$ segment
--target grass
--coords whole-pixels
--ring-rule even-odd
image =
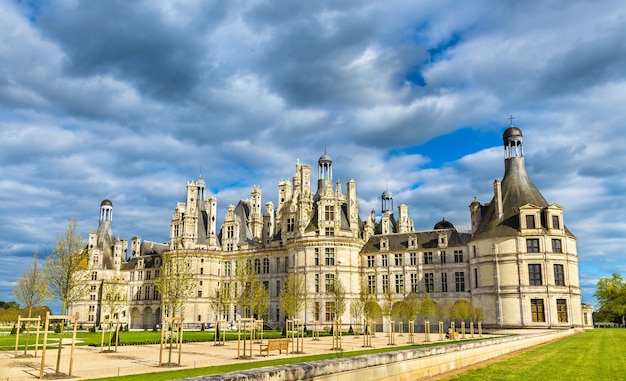
[[[508,381],[523,380],[626,380],[626,329],[612,328],[610,329],[597,329],[577,334],[558,341],[541,346],[510,357],[502,361],[481,367],[450,377],[445,380],[461,380],[465,381],[480,380]]]
[[[285,357],[272,360],[254,361],[200,368],[177,370],[150,373],[149,378],[152,381],[163,381],[181,379],[200,376],[207,376],[258,368],[282,365],[324,360],[356,356],[368,354],[389,352],[433,346],[438,346],[442,343],[425,344],[390,347],[385,347],[354,351],[343,351],[331,353],[306,356],[296,357]],[[106,381],[145,381],[146,374],[137,374],[124,376],[93,379],[91,380]]]
[[[161,332],[145,331],[130,331],[128,332],[120,332],[120,345],[160,344]],[[100,347],[102,332],[91,333],[85,332],[77,332],[77,346],[83,346],[87,345]],[[214,340],[214,333],[206,331],[189,331],[183,333],[183,342],[205,342]],[[8,335],[4,336],[0,336],[0,350],[14,350],[15,346],[15,335]],[[60,335],[48,333],[48,337],[49,341],[48,348],[56,347],[55,343],[58,339]],[[266,338],[275,338],[280,337],[281,331],[265,331],[263,337]],[[19,345],[18,349],[22,349],[26,339],[26,335],[20,332]],[[226,340],[237,340],[237,332],[228,332],[226,335]],[[29,345],[34,345],[36,338],[35,331],[31,331],[29,341]],[[63,336],[66,340],[72,337],[72,333],[65,332]],[[104,340],[106,346],[108,342],[109,336],[108,332],[105,332]],[[43,333],[40,331],[39,344],[43,344]],[[50,339],[55,339],[50,346]]]
[[[446,379],[467,381],[478,380],[504,380],[509,381],[534,379],[539,380],[626,380],[626,329],[598,329],[577,334],[558,341],[543,345],[519,354],[513,355],[501,361],[459,374]],[[208,375],[222,374],[254,368],[361,355],[371,353],[378,353],[415,348],[419,346],[404,346],[402,347],[390,347],[367,350],[271,360],[267,361],[242,363],[202,368],[154,373],[150,374],[150,380],[169,380]],[[142,380],[146,375],[133,375],[128,376],[98,379],[103,381],[114,380]]]

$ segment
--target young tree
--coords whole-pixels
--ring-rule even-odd
[[[28,312],[28,318],[32,318],[32,312],[33,308],[39,305],[49,298],[51,297],[48,287],[48,281],[45,276],[45,272],[38,267],[38,256],[36,251],[35,253],[33,263],[29,270],[25,272],[23,272],[14,289],[14,294],[17,299]]]
[[[353,300],[350,304],[350,314],[354,322],[360,324],[363,313],[365,303],[365,299],[361,296],[360,298],[356,299]],[[358,333],[355,328],[354,332],[355,336]]]
[[[62,301],[62,315],[67,314],[68,308],[78,301],[85,298],[89,291],[89,281],[91,276],[88,265],[89,253],[80,235],[77,230],[78,227],[76,217],[72,217],[65,231],[59,238],[56,246],[52,253],[47,259],[45,263],[45,272],[50,292]]]
[[[23,307],[28,310],[28,319],[32,318],[33,308],[39,305],[51,296],[49,291],[45,274],[38,266],[38,256],[36,251],[35,253],[33,263],[29,270],[27,272],[23,272],[21,278],[19,278],[17,284],[14,289],[14,294],[18,301],[22,303]],[[30,320],[27,326],[24,350],[24,355],[28,354],[27,353],[29,343],[30,329],[31,325]]]
[[[620,275],[615,273],[610,277],[603,277],[599,279],[596,292],[594,294],[598,301],[600,311],[610,312],[610,313],[621,317],[622,325],[626,325],[626,280]]]
[[[414,342],[414,331],[415,321],[420,311],[420,301],[416,292],[412,291],[403,299],[404,311],[404,317],[408,320],[409,326],[409,342],[412,343]]]
[[[243,318],[250,318],[253,313],[262,314],[266,313],[269,308],[269,295],[262,283],[259,277],[253,270],[251,262],[244,258],[239,258],[235,264],[235,290],[234,299],[241,310]],[[246,341],[244,338],[243,352],[245,356],[246,350]]]
[[[47,259],[45,263],[45,272],[50,292],[62,301],[62,315],[67,315],[68,308],[77,302],[85,298],[89,291],[89,281],[91,276],[88,264],[89,252],[86,246],[77,230],[78,226],[75,216],[70,221],[65,231],[59,238],[56,246],[52,253]],[[61,343],[58,347],[57,363],[55,370],[58,374],[60,367],[60,362],[62,347]],[[60,335],[62,336],[64,323],[61,327]]]
[[[333,303],[333,319],[335,320],[340,318],[345,313],[346,309],[346,293],[345,288],[343,284],[339,278],[335,278],[332,286],[327,294],[327,300]]]
[[[102,303],[102,310],[109,319],[111,320],[119,316],[119,314],[125,310],[128,302],[128,284],[122,280],[119,275],[115,275],[114,277],[103,282]],[[109,326],[109,330],[108,349],[110,350],[113,326],[110,321]]]
[[[216,335],[219,335],[218,328],[218,320],[221,320],[227,312],[228,307],[231,302],[230,288],[225,286],[224,282],[222,282],[222,288],[215,290],[213,295],[209,299],[209,305],[215,316],[216,320]]]
[[[167,312],[170,317],[176,317],[178,313],[183,313],[187,301],[192,295],[196,285],[195,278],[195,272],[191,264],[191,259],[177,250],[168,252],[163,255],[160,274],[155,280],[155,284],[161,297],[161,304],[163,313]],[[174,338],[174,324],[171,324],[170,328],[169,347],[169,357],[168,362],[171,362],[171,358]]]
[[[281,307],[287,316],[294,318],[305,308],[307,300],[307,291],[305,287],[304,276],[301,274],[295,273],[291,273],[285,277],[283,287],[280,294],[280,301]]]

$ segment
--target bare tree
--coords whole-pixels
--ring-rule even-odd
[[[177,250],[168,252],[163,255],[160,274],[155,280],[155,284],[161,296],[162,311],[167,313],[170,317],[176,317],[178,313],[182,313],[189,298],[191,297],[196,285],[195,278],[195,272],[191,264],[191,259]],[[174,338],[174,324],[171,324],[169,338],[169,357],[168,362],[171,362],[171,358]]]
[[[23,272],[21,278],[19,278],[14,289],[14,294],[18,301],[22,303],[23,307],[28,310],[28,320],[32,317],[33,308],[41,304],[47,299],[51,297],[51,293],[49,291],[47,281],[45,274],[38,266],[38,256],[36,251],[35,253],[33,263],[29,270],[25,272]],[[28,347],[31,325],[29,321],[26,332],[26,340],[24,348],[24,355],[26,355]]]
[[[72,217],[65,231],[58,239],[57,244],[53,252],[47,259],[45,265],[45,271],[49,288],[52,294],[62,301],[62,315],[67,314],[68,308],[78,301],[84,299],[87,295],[89,291],[89,281],[91,276],[88,264],[89,252],[77,230],[78,227],[76,217]]]
[[[235,287],[234,300],[241,309],[243,318],[250,318],[252,313],[265,314],[269,308],[269,294],[263,285],[258,275],[253,270],[251,262],[244,258],[239,258],[235,264]],[[243,353],[246,354],[246,341],[244,338],[243,345]]]

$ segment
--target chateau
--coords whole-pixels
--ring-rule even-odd
[[[312,188],[310,166],[296,163],[292,180],[278,182],[277,205],[262,202],[262,190],[254,186],[248,199],[227,207],[223,225],[218,229],[216,221],[218,216],[217,199],[206,194],[206,183],[201,177],[187,184],[186,201],[177,203],[171,220],[169,243],[161,244],[145,241],[136,236],[129,240],[114,238],[112,231],[112,202],[106,198],[100,205],[100,219],[97,231],[89,234],[91,293],[88,299],[71,306],[71,313],[78,312],[84,325],[99,324],[106,314],[102,309],[102,284],[117,276],[128,283],[129,302],[122,318],[133,328],[151,328],[161,322],[161,302],[155,279],[159,276],[162,254],[174,250],[190,259],[195,271],[195,292],[186,305],[184,313],[186,323],[211,323],[216,320],[209,303],[216,290],[229,288],[233,279],[236,260],[243,257],[250,261],[270,295],[270,309],[264,320],[272,325],[284,321],[279,299],[282,282],[288,273],[303,273],[307,289],[315,308],[307,308],[300,316],[308,325],[316,320],[327,322],[332,319],[334,306],[326,294],[338,278],[345,288],[347,305],[364,291],[374,295],[380,302],[389,292],[398,302],[413,290],[423,297],[427,292],[435,302],[446,300],[466,300],[484,310],[483,326],[509,328],[592,327],[591,308],[581,303],[576,237],[566,228],[564,209],[557,204],[548,204],[525,172],[522,131],[511,125],[504,133],[504,178],[493,182],[493,200],[483,204],[475,199],[468,205],[472,232],[460,232],[447,220],[438,221],[431,230],[416,232],[405,203],[394,209],[392,192],[382,192],[380,217],[373,211],[360,219],[356,181],[350,179],[345,185],[332,179],[332,159],[325,153],[318,159],[317,184]],[[242,315],[232,304],[224,319],[233,323]],[[350,321],[349,307],[342,320]]]

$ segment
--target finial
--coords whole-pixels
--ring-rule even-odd
[[[509,118],[508,118],[510,121],[510,126],[513,126],[513,120],[515,119],[511,114]]]

